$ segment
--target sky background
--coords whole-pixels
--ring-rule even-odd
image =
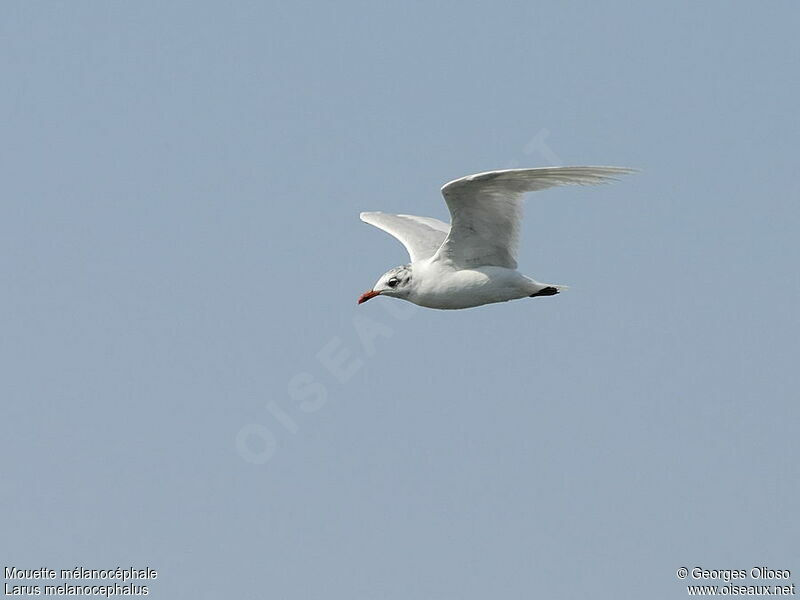
[[[1,5],[0,275],[2,435],[2,566],[61,568],[151,566],[159,571],[152,598],[384,599],[677,598],[687,595],[678,567],[790,569],[800,576],[798,396],[800,211],[798,182],[800,7],[796,2],[542,3],[9,2]],[[358,220],[359,210],[378,210],[448,218],[438,187],[453,178],[497,167],[608,164],[642,169],[613,186],[553,189],[528,197],[519,260],[523,274],[572,288],[555,297],[450,312],[427,310],[382,297],[357,308],[356,300],[385,270],[408,261],[401,244]]]

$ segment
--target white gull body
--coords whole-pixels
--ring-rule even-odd
[[[360,213],[361,220],[383,230],[396,238],[406,247],[411,259],[410,264],[393,268],[382,276],[371,289],[360,297],[359,304],[379,295],[400,298],[421,306],[439,309],[460,309],[523,298],[556,295],[564,286],[540,283],[518,272],[516,262],[524,193],[567,184],[589,185],[611,182],[616,176],[631,173],[633,169],[601,166],[577,166],[542,168],[499,170],[467,176],[445,184],[441,190],[451,215],[451,224],[427,217],[369,212]]]

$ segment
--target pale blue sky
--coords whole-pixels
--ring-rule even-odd
[[[790,2],[534,3],[5,2],[0,8],[2,109],[0,236],[1,309],[3,562],[21,567],[151,565],[162,573],[150,592],[157,598],[397,599],[676,598],[687,594],[676,568],[785,568],[800,573],[798,501],[799,191],[798,3]],[[560,296],[452,312],[411,309],[382,297],[357,308],[355,301],[385,270],[407,260],[400,244],[357,220],[361,209],[447,217],[438,189],[448,179],[494,168],[557,163],[630,165],[643,171],[611,187],[555,189],[528,198],[519,262],[524,274],[572,287]],[[339,381],[323,360],[342,351],[353,372]]]

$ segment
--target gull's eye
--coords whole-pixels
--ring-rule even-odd
[[[396,287],[398,285],[399,281],[396,277],[392,277],[387,281],[387,285],[392,288]]]

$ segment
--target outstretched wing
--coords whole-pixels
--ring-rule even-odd
[[[378,228],[388,233],[400,241],[405,247],[409,254],[412,263],[433,256],[439,249],[450,231],[450,225],[433,218],[404,215],[397,215],[378,212],[362,212],[360,216],[361,220]]]
[[[444,185],[441,190],[452,217],[451,231],[435,257],[449,261],[459,268],[471,268],[481,266],[498,266],[515,269],[519,235],[519,226],[522,214],[522,199],[524,193],[567,184],[590,185],[611,182],[618,176],[636,171],[628,168],[595,166],[541,168],[500,170],[471,175],[452,181]]]

